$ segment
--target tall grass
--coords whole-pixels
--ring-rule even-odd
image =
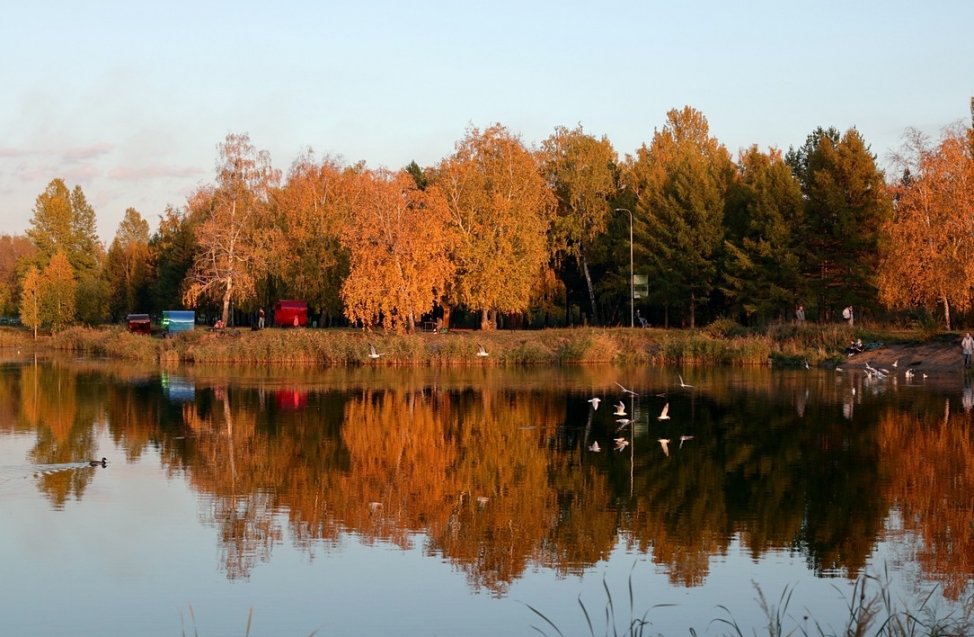
[[[726,606],[720,605],[716,608],[723,615],[710,621],[706,633],[738,637],[766,635],[770,637],[961,637],[974,635],[974,598],[968,599],[958,607],[944,611],[931,602],[935,590],[911,602],[893,599],[887,571],[882,579],[869,575],[862,575],[854,583],[851,595],[847,600],[847,615],[840,626],[825,625],[809,615],[807,608],[795,615],[791,609],[796,592],[794,587],[785,587],[777,602],[769,601],[759,586],[755,585],[758,606],[763,616],[763,626],[744,629]],[[651,613],[658,608],[672,605],[662,604],[652,606],[639,616],[636,612],[630,572],[628,592],[628,616],[620,627],[611,591],[603,579],[606,598],[604,612],[605,622],[598,630],[607,637],[642,637],[651,633]],[[549,628],[561,637],[565,634],[554,621],[529,604],[524,604]],[[592,614],[579,597],[583,620],[590,636],[597,636]],[[697,630],[690,625],[687,629],[692,637],[697,637]],[[544,628],[531,627],[544,635],[548,634]]]
[[[632,573],[630,572],[628,591],[628,614],[621,634],[616,613],[615,605],[611,591],[603,578],[603,585],[606,595],[606,603],[603,611],[604,617],[604,633],[607,637],[611,634],[615,637],[643,637],[650,630],[651,624],[648,618],[653,609],[665,607],[673,604],[661,604],[655,605],[646,610],[640,617],[635,614],[635,601],[632,583]],[[579,595],[578,601],[591,637],[595,637],[596,632],[591,613]],[[528,604],[524,604],[560,636],[564,637],[564,634],[555,623],[541,612]],[[531,627],[542,634],[548,634],[535,626]]]
[[[119,326],[96,329],[77,327],[63,331],[48,339],[51,347],[88,355],[166,363],[179,362],[341,367],[362,365],[399,366],[566,365],[612,364],[639,365],[673,365],[798,366],[807,359],[813,365],[842,360],[844,347],[858,336],[867,342],[891,337],[878,331],[862,332],[844,325],[773,325],[763,329],[746,329],[725,319],[700,330],[612,328],[572,328],[529,331],[451,331],[447,333],[397,334],[379,331],[369,333],[351,329],[278,329],[229,331],[221,335],[200,329],[165,339],[131,334]],[[366,353],[371,342],[384,354],[374,361]],[[490,356],[477,357],[478,344],[484,344]],[[922,333],[911,333],[913,340],[930,339]],[[900,330],[897,339],[909,338]]]

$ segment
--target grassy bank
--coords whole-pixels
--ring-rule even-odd
[[[165,339],[132,334],[117,326],[101,328],[71,328],[39,342],[39,346],[91,356],[164,363],[169,362],[336,366],[368,365],[403,366],[641,364],[647,365],[798,366],[807,358],[812,365],[840,362],[843,349],[852,340],[895,342],[918,342],[934,336],[918,332],[901,333],[855,330],[843,325],[784,325],[749,331],[729,321],[720,321],[700,330],[609,328],[577,328],[530,331],[457,331],[403,335],[348,329],[268,329],[260,331],[241,330],[221,335],[202,329]],[[376,360],[368,357],[368,344],[372,342],[381,354]],[[477,356],[480,343],[488,350],[488,356]],[[31,341],[21,333],[17,342]]]

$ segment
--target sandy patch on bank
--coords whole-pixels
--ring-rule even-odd
[[[902,371],[906,369],[940,372],[953,371],[961,371],[963,367],[963,357],[960,345],[961,337],[949,336],[933,342],[918,344],[889,344],[877,349],[867,351],[847,357],[841,365],[845,367],[864,367],[867,361],[873,368],[894,370],[893,363],[897,363],[896,369]]]

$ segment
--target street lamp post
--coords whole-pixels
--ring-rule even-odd
[[[633,217],[630,210],[623,208],[616,208],[614,212],[627,212],[629,216],[630,226],[630,278],[630,313],[631,327],[634,327],[634,283],[633,260]]]

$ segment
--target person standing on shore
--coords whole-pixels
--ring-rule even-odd
[[[843,311],[842,316],[851,328],[854,324],[854,309],[851,305],[846,307]]]
[[[800,325],[805,324],[805,312],[803,306],[799,305],[796,311],[796,322]]]
[[[971,333],[967,332],[961,343],[962,351],[964,358],[964,367],[966,369],[971,367],[971,362],[972,354],[974,354],[974,338],[972,338]]]

